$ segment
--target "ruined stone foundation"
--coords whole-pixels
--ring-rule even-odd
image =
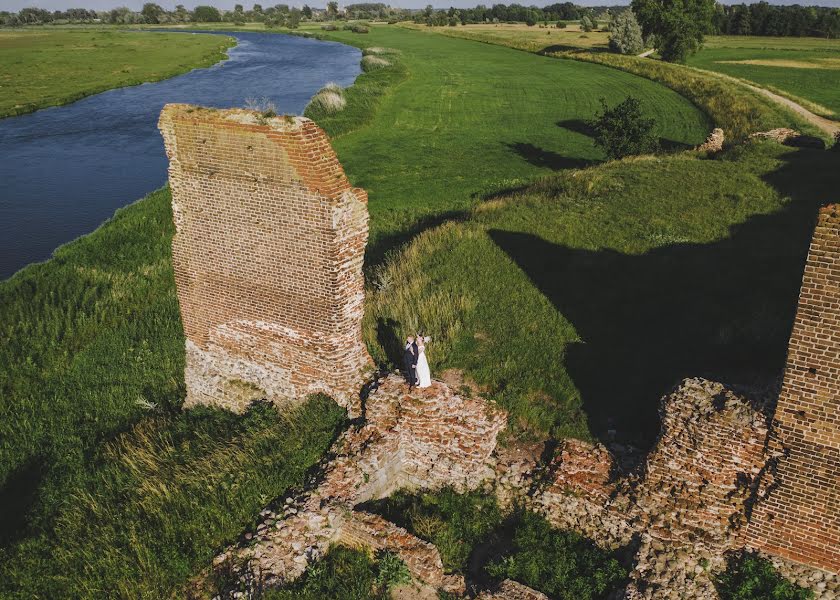
[[[246,110],[216,110],[184,105],[166,105],[158,121],[168,155],[174,224],[173,264],[186,341],[186,406],[209,404],[240,412],[252,400],[265,398],[279,405],[319,391],[328,394],[355,414],[359,411],[359,390],[371,363],[361,336],[364,294],[362,267],[368,232],[367,196],[364,190],[351,187],[324,133],[314,122],[302,117],[268,117]]]

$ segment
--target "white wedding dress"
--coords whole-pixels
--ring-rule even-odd
[[[416,373],[418,381],[418,388],[426,388],[431,386],[431,379],[430,370],[425,353],[425,347],[418,348],[418,356],[416,369]]]

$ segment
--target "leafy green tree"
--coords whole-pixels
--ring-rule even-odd
[[[142,8],[141,13],[144,22],[150,24],[156,24],[160,23],[162,17],[165,12],[162,7],[154,3],[145,3]]]
[[[200,5],[195,7],[192,14],[192,22],[222,22],[221,14],[218,9],[212,6]]]
[[[592,19],[588,16],[584,16],[580,22],[580,26],[583,32],[591,32],[594,28],[594,23]]]
[[[704,34],[712,30],[712,20],[715,13],[715,0],[631,0],[631,6],[646,36],[653,34],[658,41],[658,50],[664,61],[672,62],[684,62],[687,57],[698,50],[704,39]]]
[[[632,10],[628,9],[620,13],[611,20],[610,25],[610,36],[609,45],[612,50],[621,54],[636,55],[642,52],[644,49],[642,30]]]
[[[727,570],[718,577],[716,585],[722,600],[809,600],[813,598],[813,594],[809,590],[796,586],[785,579],[777,572],[769,561],[752,554],[735,555],[729,562]]]
[[[338,13],[338,1],[332,0],[327,3],[327,15],[331,18],[335,18]]]
[[[305,18],[310,19],[312,18],[313,14],[311,7],[305,4],[302,9],[302,14]]]
[[[642,113],[640,101],[636,97],[628,96],[624,101],[612,108],[608,107],[604,99],[601,99],[602,111],[590,124],[595,133],[595,142],[611,160],[628,156],[649,153],[655,151],[658,146],[657,138],[652,134],[655,123],[654,119],[645,118]]]

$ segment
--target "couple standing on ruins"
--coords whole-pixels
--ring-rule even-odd
[[[432,338],[423,336],[418,334],[416,338],[413,336],[407,336],[406,341],[403,358],[407,382],[410,390],[415,386],[422,388],[426,388],[431,386],[431,379],[430,370],[425,353],[425,345]]]

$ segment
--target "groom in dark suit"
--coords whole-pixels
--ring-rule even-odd
[[[409,391],[416,385],[417,381],[416,371],[418,352],[414,337],[409,336],[406,340],[403,359],[406,378],[409,387]]]

